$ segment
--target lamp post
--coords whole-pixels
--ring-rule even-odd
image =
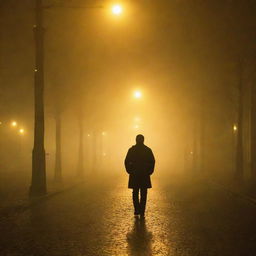
[[[36,25],[34,26],[35,48],[35,59],[34,82],[34,144],[32,154],[32,179],[30,189],[30,196],[38,196],[46,194],[47,191],[46,186],[45,154],[44,143],[44,40],[43,17],[43,13],[42,0],[36,0],[35,12],[36,14]]]
[[[20,163],[23,168],[24,164],[23,166],[24,163],[24,158],[26,155],[24,151],[25,151],[25,148],[23,146],[24,142],[25,130],[24,128],[19,128],[18,132],[19,134],[19,147],[18,147],[20,159]]]
[[[232,142],[233,146],[233,157],[232,155],[234,174],[236,173],[236,169],[237,167],[236,162],[237,146],[237,138],[238,128],[237,124],[234,124],[233,127],[233,140],[232,138],[233,144]]]
[[[77,176],[79,178],[83,178],[84,174],[84,128],[83,115],[83,111],[82,107],[80,107],[78,113],[78,117],[79,135],[78,153]]]
[[[57,183],[61,183],[62,181],[62,164],[61,159],[62,143],[61,139],[62,127],[61,112],[58,105],[55,115],[55,121],[56,125],[55,138],[55,143],[56,147],[55,154],[55,166],[54,181]]]

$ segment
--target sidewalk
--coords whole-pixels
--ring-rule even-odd
[[[33,199],[29,198],[29,189],[31,180],[30,176],[23,173],[14,172],[10,174],[5,174],[1,173],[0,178],[0,214],[2,217],[21,212],[27,209],[33,205],[38,203],[46,199],[58,194],[71,189],[80,183],[74,180],[76,179],[69,180],[65,180],[60,184],[56,183],[51,179],[47,179],[47,194],[41,197]]]
[[[249,180],[245,180],[241,183],[237,183],[232,181],[233,180],[225,181],[224,181],[220,179],[206,178],[210,185],[212,185],[219,189],[224,191],[237,198],[248,201],[256,206],[256,195],[255,184],[252,184]]]

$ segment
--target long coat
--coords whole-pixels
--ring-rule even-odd
[[[154,171],[155,163],[155,159],[152,150],[148,147],[143,144],[136,144],[129,149],[125,159],[125,166],[126,170],[129,175],[128,189],[129,188],[152,188],[150,176]]]

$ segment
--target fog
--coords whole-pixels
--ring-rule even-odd
[[[235,171],[237,136],[233,128],[238,122],[239,90],[238,86],[242,78],[243,88],[243,136],[244,176],[250,177],[251,152],[250,141],[251,131],[249,98],[255,75],[254,61],[255,51],[252,45],[255,39],[255,16],[253,12],[255,5],[250,8],[239,1],[124,1],[125,14],[120,17],[114,17],[109,12],[110,1],[62,1],[45,1],[44,18],[45,52],[45,141],[47,176],[50,181],[54,178],[56,150],[56,118],[60,118],[61,128],[61,156],[62,176],[65,181],[77,176],[79,167],[85,176],[126,174],[123,163],[128,148],[135,144],[135,136],[142,133],[145,137],[145,143],[153,150],[156,160],[156,175],[187,174],[198,177],[208,175],[215,178],[231,179]],[[0,46],[1,56],[0,68],[1,98],[1,173],[26,174],[26,182],[30,183],[31,169],[31,157],[33,144],[34,110],[33,86],[34,80],[35,45],[33,35],[33,27],[35,20],[33,0],[1,0]],[[83,146],[82,159],[79,159],[79,144]],[[243,74],[241,78],[239,65],[242,58]],[[17,121],[18,127],[10,127],[13,120]],[[25,129],[24,135],[17,132],[20,127]],[[96,4],[105,8],[90,8]],[[139,98],[134,97],[136,92],[142,93]],[[236,17],[240,17],[239,24]]]

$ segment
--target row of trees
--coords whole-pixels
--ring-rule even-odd
[[[226,112],[226,118],[230,124],[230,135],[236,137],[234,166],[233,173],[233,179],[239,182],[243,180],[246,172],[249,172],[251,180],[255,180],[256,166],[256,120],[255,108],[256,102],[255,80],[256,68],[256,56],[255,45],[256,41],[255,24],[256,21],[255,16],[256,4],[252,1],[210,1],[204,1],[204,5],[201,1],[193,1],[185,7],[187,11],[190,23],[186,20],[185,24],[194,24],[186,30],[190,48],[190,52],[195,52],[192,56],[197,72],[198,93],[196,94],[195,101],[197,102],[194,113],[196,113],[194,121],[194,142],[192,143],[194,167],[203,173],[207,173],[206,158],[209,149],[207,145],[207,141],[211,135],[207,129],[207,122],[212,118],[209,114],[209,102],[214,96],[212,92],[214,87],[218,90],[218,94],[216,98],[216,106],[221,103],[224,107],[223,112]],[[235,124],[236,130],[232,131]]]
[[[180,56],[189,62],[192,68],[186,75],[190,78],[192,84],[196,85],[194,98],[197,103],[195,108],[194,115],[198,119],[194,122],[196,128],[195,153],[197,157],[198,169],[206,170],[205,159],[207,148],[206,144],[207,136],[207,124],[206,120],[208,117],[207,103],[209,99],[211,87],[216,86],[218,80],[220,86],[219,90],[221,94],[227,94],[226,103],[230,105],[230,95],[235,95],[231,101],[235,102],[233,107],[236,111],[236,115],[231,122],[231,128],[235,122],[238,128],[237,132],[236,169],[234,175],[237,180],[241,180],[243,175],[244,163],[244,148],[245,136],[243,128],[246,122],[245,113],[250,113],[251,137],[246,139],[251,146],[251,157],[252,173],[255,173],[255,123],[254,111],[255,109],[255,90],[252,82],[250,87],[251,105],[246,104],[245,91],[245,72],[251,64],[255,65],[255,30],[254,26],[255,22],[255,4],[251,1],[241,1],[237,0],[231,1],[215,1],[211,0],[205,1],[194,0],[189,2],[185,1],[172,2],[172,12],[177,11],[181,25],[180,30],[184,31],[183,38],[183,51]],[[45,176],[44,138],[44,111],[43,107],[44,83],[44,69],[43,65],[44,61],[44,50],[43,46],[44,32],[42,24],[42,0],[36,0],[36,24],[35,28],[36,50],[35,89],[35,141],[33,153],[33,173],[31,191],[32,195],[42,194],[46,192]],[[60,171],[61,167],[60,158],[61,150],[60,137],[62,108],[56,100],[56,155],[56,179],[61,179]],[[82,108],[77,109],[81,139],[83,136],[83,113],[80,112]],[[79,157],[81,165],[77,168],[82,170],[83,146],[83,140],[79,139]],[[255,70],[251,69],[249,81],[254,81],[252,75]],[[229,68],[231,62],[233,67],[230,72]]]

